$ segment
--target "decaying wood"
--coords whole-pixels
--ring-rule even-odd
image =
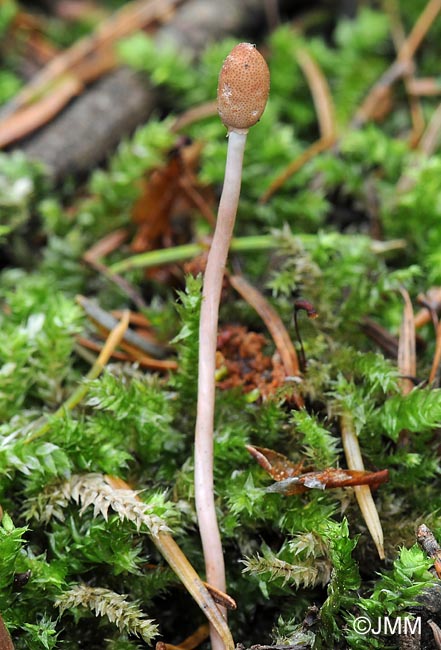
[[[41,161],[47,166],[49,175],[55,182],[60,181],[72,174],[87,172],[101,161],[116,146],[123,136],[131,131],[147,118],[156,102],[156,93],[147,87],[134,72],[126,68],[121,68],[99,81],[75,100],[67,109],[45,127],[41,129],[25,143],[18,147],[31,158]]]
[[[58,183],[71,174],[85,173],[104,160],[122,138],[147,119],[157,105],[157,94],[144,78],[125,68],[120,68],[98,81],[71,102],[61,114],[17,147],[33,158],[45,163],[51,178]],[[166,41],[172,41],[179,49],[184,49],[195,58],[208,43],[227,36],[255,30],[256,26],[264,20],[264,0],[244,0],[239,3],[234,0],[188,0],[175,13],[172,19],[158,30],[155,37],[159,46]]]

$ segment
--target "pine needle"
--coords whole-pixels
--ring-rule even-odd
[[[369,486],[365,485],[353,487],[361,513],[377,549],[380,559],[385,559],[384,549],[383,532],[378,512]],[[341,418],[341,425],[342,441],[346,459],[349,469],[358,470],[363,470],[364,466],[357,437],[351,416],[346,412]]]

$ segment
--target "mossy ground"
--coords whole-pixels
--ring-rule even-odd
[[[231,385],[219,387],[216,407],[215,486],[230,592],[239,606],[229,617],[234,640],[244,644],[277,642],[304,648],[396,648],[399,640],[391,635],[362,636],[354,628],[354,618],[406,615],[423,589],[434,582],[430,561],[416,543],[416,527],[423,522],[441,539],[440,454],[441,396],[437,372],[428,381],[440,333],[430,317],[418,331],[414,388],[405,395],[397,355],[406,291],[417,312],[417,298],[441,283],[441,157],[432,151],[428,155],[409,145],[412,128],[408,98],[401,81],[395,85],[390,109],[359,127],[352,120],[366,95],[396,57],[391,36],[397,15],[364,7],[354,21],[325,15],[323,24],[303,34],[287,23],[270,33],[262,44],[271,70],[271,99],[261,122],[249,133],[236,235],[248,250],[231,254],[230,262],[271,302],[297,346],[293,315],[295,299],[308,299],[319,315],[314,321],[298,314],[307,363],[301,383],[267,381],[271,388],[264,396],[260,377],[243,392],[240,373],[250,372],[249,359],[239,359]],[[167,169],[173,178],[172,156],[188,154],[188,141],[198,149],[191,172],[204,205],[215,213],[226,155],[225,130],[215,114],[191,124],[177,136],[172,129],[175,115],[215,97],[218,70],[234,39],[209,47],[196,65],[171,48],[159,53],[148,37],[139,33],[120,44],[119,55],[163,88],[165,118],[154,117],[122,144],[105,166],[92,172],[86,184],[74,178],[57,188],[50,185],[44,169],[17,152],[0,155],[0,251],[2,257],[0,327],[0,500],[4,516],[0,530],[0,612],[18,649],[86,648],[129,649],[159,640],[178,644],[205,620],[149,539],[149,531],[109,510],[108,517],[63,498],[63,485],[82,474],[117,475],[131,484],[155,515],[168,523],[178,544],[202,576],[203,566],[194,506],[193,461],[201,260],[181,260],[178,245],[204,241],[212,227],[183,194],[164,213],[154,244],[158,254],[152,267],[148,255],[130,267],[130,241],[140,234],[133,207],[153,213],[146,194],[155,170]],[[76,300],[78,293],[93,299],[106,312],[136,307],[125,286],[84,262],[83,255],[99,240],[122,226],[128,239],[101,262],[118,271],[136,292],[157,345],[172,347],[165,352],[178,369],[161,373],[132,362],[111,360],[100,377],[85,379],[94,358],[81,341],[95,336],[94,326]],[[351,417],[367,470],[389,470],[389,481],[373,493],[384,532],[386,560],[380,561],[351,489],[313,490],[294,496],[265,492],[271,480],[246,451],[246,444],[269,448],[317,470],[347,466],[342,449],[340,415]],[[299,52],[307,52],[326,78],[334,107],[335,145],[311,157],[266,201],[260,200],[273,181],[320,136],[317,107],[299,61]],[[221,333],[254,332],[265,337],[258,347],[270,374],[275,347],[260,317],[226,282],[221,308]],[[418,75],[436,81],[441,21],[436,20],[417,54]],[[6,102],[20,87],[16,52],[10,51],[0,78],[0,98]],[[425,4],[420,0],[400,6],[405,31],[409,33]],[[17,7],[10,1],[0,8],[0,28],[5,34]],[[418,99],[427,125],[438,102],[437,96]],[[83,382],[88,388],[79,404],[59,410]],[[66,33],[51,25],[50,37],[65,45]],[[384,346],[367,334],[374,321]],[[302,394],[304,409],[297,409],[292,391]],[[219,371],[220,381],[234,371],[225,365]],[[105,617],[96,618],[95,597]],[[401,346],[409,346],[409,335],[401,335]],[[78,36],[91,28],[79,24]]]

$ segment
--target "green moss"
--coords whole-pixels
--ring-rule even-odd
[[[411,151],[405,136],[410,123],[406,98],[397,92],[392,114],[383,122],[354,129],[349,123],[365,95],[394,58],[386,14],[364,7],[355,21],[339,20],[327,35],[302,34],[283,24],[265,42],[272,80],[271,101],[260,123],[249,134],[232,262],[264,295],[282,319],[295,345],[294,302],[300,296],[312,302],[319,316],[314,320],[298,315],[308,365],[296,387],[306,400],[303,410],[296,409],[290,397],[291,382],[278,387],[268,399],[243,395],[240,388],[218,391],[215,424],[215,493],[227,569],[228,589],[239,605],[229,618],[236,641],[248,644],[277,642],[312,648],[382,648],[393,640],[363,637],[354,630],[355,617],[403,616],[432,581],[429,561],[413,543],[416,522],[427,521],[439,536],[440,486],[439,447],[441,400],[439,387],[426,385],[436,341],[430,324],[419,331],[416,388],[403,397],[397,364],[366,335],[363,325],[368,317],[396,338],[403,314],[402,286],[413,299],[440,280],[440,158]],[[83,253],[121,225],[133,234],[132,211],[142,183],[181,141],[171,130],[173,115],[214,98],[220,63],[233,44],[232,39],[208,47],[196,64],[168,43],[160,52],[145,34],[137,34],[119,44],[120,56],[159,86],[167,119],[153,118],[120,145],[105,167],[93,171],[84,185],[75,178],[68,189],[50,187],[40,166],[13,152],[0,155],[0,421],[0,497],[5,512],[0,528],[0,610],[18,648],[88,647],[121,650],[140,647],[135,635],[142,611],[157,622],[162,639],[177,644],[205,620],[158,553],[147,532],[109,510],[108,516],[66,498],[63,486],[79,474],[117,475],[132,483],[155,516],[165,520],[196,570],[204,572],[194,504],[193,441],[197,392],[198,334],[202,283],[180,267],[183,250],[155,249],[155,265],[174,264],[168,281],[153,275],[151,259],[129,266],[129,243],[104,260],[132,283],[147,302],[145,312],[162,342],[170,344],[179,369],[164,375],[113,361],[101,376],[87,383],[87,397],[72,410],[56,411],[86,378],[89,364],[77,354],[76,337],[85,331],[85,317],[75,299],[76,292],[95,297],[104,309],[133,307],[124,290],[84,264]],[[272,479],[245,450],[247,444],[270,448],[315,470],[346,466],[340,438],[340,413],[351,413],[367,469],[389,469],[389,481],[374,493],[386,535],[387,566],[380,562],[349,490],[313,490],[290,497],[265,491]],[[338,147],[313,157],[266,202],[259,200],[274,180],[319,137],[317,113],[297,55],[305,48],[327,77],[335,104]],[[223,179],[226,152],[225,129],[214,115],[189,126],[183,133],[201,145],[197,181],[218,195]],[[108,598],[125,595],[136,609],[132,632],[79,606],[61,618],[55,602],[74,593],[79,583],[104,590]],[[262,320],[226,283],[222,299],[221,326],[243,325],[267,337],[263,352],[271,359],[276,349]],[[437,22],[417,57],[420,74],[437,75]],[[201,244],[207,231],[198,214],[191,220],[185,210],[180,244]],[[403,22],[409,32],[424,2],[403,4]],[[0,11],[0,31],[5,31],[17,8],[8,2]],[[321,616],[307,629],[302,623],[310,605],[317,605]],[[13,69],[0,78],[5,99],[16,81]],[[14,579],[30,570],[29,580],[15,592]],[[421,99],[426,115],[432,116],[433,101]]]

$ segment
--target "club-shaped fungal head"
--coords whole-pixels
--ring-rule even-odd
[[[259,120],[265,108],[269,93],[270,81],[269,70],[265,60],[253,45],[249,43],[240,43],[234,47],[225,60],[219,76],[218,89],[217,95],[219,116],[229,131],[244,133]]]

